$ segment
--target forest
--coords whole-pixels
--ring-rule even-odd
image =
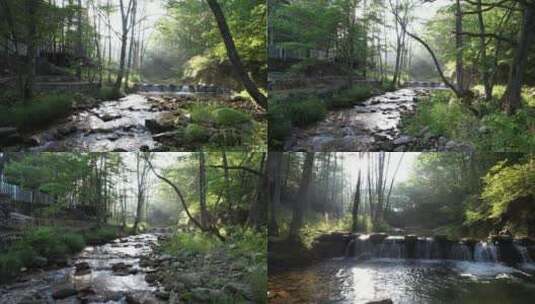
[[[269,10],[269,24],[268,59],[270,87],[270,145],[286,151],[460,151],[479,151],[524,152],[533,150],[533,107],[534,29],[533,11],[535,5],[532,1],[424,0],[390,0],[369,1],[347,0],[272,1]]]
[[[269,270],[268,297],[271,303],[327,302],[335,300],[341,303],[441,303],[452,301],[459,303],[522,303],[533,297],[535,245],[532,240],[535,232],[534,203],[535,172],[533,154],[479,152],[474,154],[448,152],[398,153],[375,152],[335,153],[272,153],[275,160],[270,181],[272,192],[269,209]]]
[[[250,152],[153,153],[149,152],[114,153],[20,153],[0,153],[0,208],[0,303],[63,303],[67,301],[94,303],[265,303],[267,273],[266,202],[266,154]]]
[[[188,151],[229,147],[235,149],[266,150],[267,124],[263,115],[267,107],[265,37],[266,3],[262,1],[146,0],[1,0],[0,8],[0,146],[13,151],[109,151],[151,150],[156,151]]]

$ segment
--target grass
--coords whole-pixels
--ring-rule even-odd
[[[190,233],[181,233],[176,235],[164,244],[164,252],[173,255],[177,255],[177,253],[182,252],[189,254],[206,254],[213,250],[216,246],[219,241],[213,237],[199,232],[194,232]]]
[[[17,102],[11,106],[0,106],[0,124],[6,126],[14,126],[23,129],[29,129],[45,125],[56,119],[63,117],[69,114],[72,107],[73,95],[66,93],[52,93],[50,94],[37,96],[31,101],[26,104],[21,102]]]
[[[102,86],[95,94],[95,98],[102,100],[115,100],[123,97],[125,93],[120,92],[118,93],[110,86]]]
[[[331,99],[327,101],[328,107],[333,109],[350,107],[363,101],[373,96],[372,89],[370,86],[362,85],[356,85],[348,89],[343,90],[335,94]]]
[[[234,126],[252,122],[251,117],[246,113],[229,108],[225,107],[216,109],[212,113],[216,124],[223,126]]]
[[[495,97],[487,102],[479,100],[473,104],[480,113],[479,117],[470,111],[447,91],[437,91],[428,99],[420,103],[415,115],[404,120],[404,125],[407,132],[414,135],[419,133],[426,126],[432,134],[438,136],[444,135],[453,140],[473,143],[480,150],[503,151],[531,151],[535,146],[535,139],[533,135],[535,127],[534,109],[529,106],[532,97],[524,97],[524,108],[520,110],[514,115],[508,116],[500,111],[498,97],[503,92],[503,88],[497,87],[494,93]],[[476,86],[476,91],[481,90]]]
[[[203,142],[208,140],[209,139],[209,135],[208,130],[204,127],[200,125],[194,123],[187,125],[185,132],[185,138],[190,142]]]

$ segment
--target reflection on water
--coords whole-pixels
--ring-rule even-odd
[[[361,262],[349,259],[343,260],[331,260],[307,269],[278,274],[270,275],[269,287],[270,293],[270,303],[326,303],[355,304],[384,299],[392,299],[395,304],[407,304],[476,303],[505,304],[528,303],[535,298],[535,284],[527,282],[525,277],[529,275],[519,270],[496,263],[480,263],[451,261],[419,260],[378,259]]]

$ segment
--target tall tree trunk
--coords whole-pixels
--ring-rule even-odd
[[[289,235],[289,239],[293,240],[297,240],[299,237],[299,232],[302,225],[303,220],[304,210],[308,204],[308,191],[309,185],[312,179],[313,167],[315,154],[311,152],[307,152],[306,155],[300,184],[296,199],[293,206],[292,219],[290,225]]]
[[[518,36],[518,41],[513,60],[511,64],[508,82],[506,90],[502,98],[502,109],[509,115],[513,115],[521,106],[521,92],[525,68],[526,66],[529,49],[533,41],[535,33],[535,7],[528,5],[524,5],[523,12],[522,26]]]
[[[484,87],[485,95],[485,100],[489,101],[492,97],[492,87],[490,81],[489,68],[489,64],[486,51],[485,32],[485,27],[482,10],[481,1],[482,0],[478,0],[476,8],[478,12],[477,14],[479,26],[480,34],[480,54],[481,58],[480,67],[480,71]]]
[[[33,95],[34,81],[35,77],[36,55],[36,38],[37,30],[36,26],[37,22],[36,18],[38,6],[42,4],[37,0],[26,0],[26,12],[28,16],[29,20],[27,26],[28,34],[26,44],[27,48],[26,61],[24,65],[24,79],[22,89],[22,96],[23,100],[27,103],[32,99]]]
[[[125,86],[127,90],[129,87],[129,78],[132,65],[132,60],[133,52],[135,41],[135,28],[137,12],[137,0],[134,0],[132,15],[131,28],[131,33],[129,50],[127,68],[126,67]]]
[[[82,32],[82,1],[78,0],[77,15],[77,45],[76,50],[77,50],[76,54],[78,58],[77,60],[76,71],[76,77],[80,80],[82,76],[82,70],[81,66],[83,58]]]
[[[358,214],[360,202],[360,198],[361,194],[360,192],[361,186],[361,172],[359,169],[354,199],[353,201],[352,216],[352,232],[357,232],[358,228]]]
[[[255,100],[256,104],[265,109],[267,109],[267,97],[261,93],[256,85],[247,73],[241,61],[223,12],[217,0],[206,0],[211,10],[214,15],[226,48],[229,59],[237,75],[250,96]]]
[[[270,216],[268,233],[272,236],[278,236],[279,232],[276,217],[276,208],[280,205],[281,191],[281,176],[282,154],[281,152],[270,152],[268,156],[268,162],[270,185],[268,191],[271,191],[273,193],[272,198],[269,202],[269,216]]]
[[[205,157],[204,152],[198,152],[199,158],[199,179],[200,213],[200,222],[203,227],[208,227],[208,215],[206,201],[206,174]]]
[[[464,86],[464,79],[463,52],[464,44],[462,32],[463,32],[462,20],[463,16],[461,7],[460,0],[456,0],[455,9],[455,28],[456,36],[455,34],[456,44],[456,73],[457,89],[462,95],[465,89]]]
[[[264,173],[260,174],[257,180],[257,189],[256,196],[249,208],[248,225],[258,230],[264,225],[266,224],[267,216],[267,207],[268,203],[271,199],[271,191],[267,191],[268,189],[268,177],[269,173],[267,171],[268,169],[266,165],[266,153],[262,153],[260,167],[259,171]],[[267,156],[269,159],[269,154]]]
[[[119,94],[121,89],[124,75],[125,71],[125,65],[126,49],[128,40],[129,26],[128,22],[131,11],[132,3],[137,1],[135,0],[129,0],[128,6],[125,11],[124,0],[120,0],[121,19],[122,23],[121,46],[121,51],[120,58],[119,69],[114,87],[114,93]]]

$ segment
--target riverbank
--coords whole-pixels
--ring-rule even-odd
[[[205,235],[197,234],[178,234],[165,241],[156,249],[154,253],[141,260],[140,265],[154,270],[144,278],[151,285],[161,284],[165,290],[165,296],[171,304],[186,303],[265,303],[267,272],[267,264],[265,248],[265,240],[258,238],[255,233],[245,232],[228,240],[224,243]]]

